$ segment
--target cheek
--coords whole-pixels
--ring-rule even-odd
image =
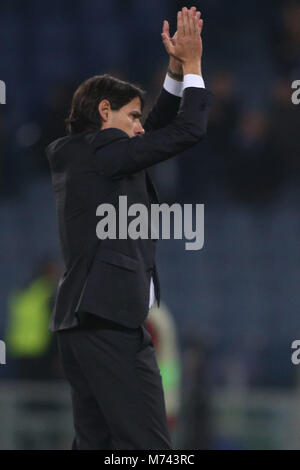
[[[135,126],[134,122],[130,119],[124,119],[122,123],[122,128],[128,135],[133,136],[135,131]]]
[[[135,124],[130,118],[127,122],[127,128],[129,129],[133,129],[135,128]]]

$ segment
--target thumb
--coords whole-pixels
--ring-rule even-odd
[[[167,21],[165,20],[163,24],[163,31],[161,35],[163,43],[168,54],[172,54],[174,51],[174,47],[172,44],[169,33],[169,25]]]
[[[169,24],[167,20],[164,20],[163,25],[163,33],[165,33],[169,38],[170,36],[170,29]]]
[[[170,38],[172,43],[172,45],[176,46],[177,36],[178,35],[177,32],[177,30],[172,38]]]

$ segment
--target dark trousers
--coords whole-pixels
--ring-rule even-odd
[[[151,337],[144,324],[136,329],[127,328],[112,322],[84,313],[84,320],[79,328],[57,332],[58,346],[65,373],[71,387],[75,435],[72,449],[159,450],[172,449],[167,422],[161,377],[157,363]]]

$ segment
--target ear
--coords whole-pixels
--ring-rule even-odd
[[[110,102],[107,100],[103,100],[99,103],[98,108],[98,110],[102,120],[102,122],[106,122],[108,121],[111,110]]]

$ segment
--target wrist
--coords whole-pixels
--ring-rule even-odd
[[[202,72],[201,61],[190,61],[192,62],[187,62],[183,63],[183,71],[184,75],[191,74],[196,74],[202,76]]]
[[[183,71],[181,63],[172,57],[170,57],[170,60],[168,70],[168,75],[172,78],[178,81],[183,81]]]
[[[184,77],[183,73],[176,73],[171,70],[170,67],[169,67],[167,72],[169,77],[179,82],[183,82]]]

